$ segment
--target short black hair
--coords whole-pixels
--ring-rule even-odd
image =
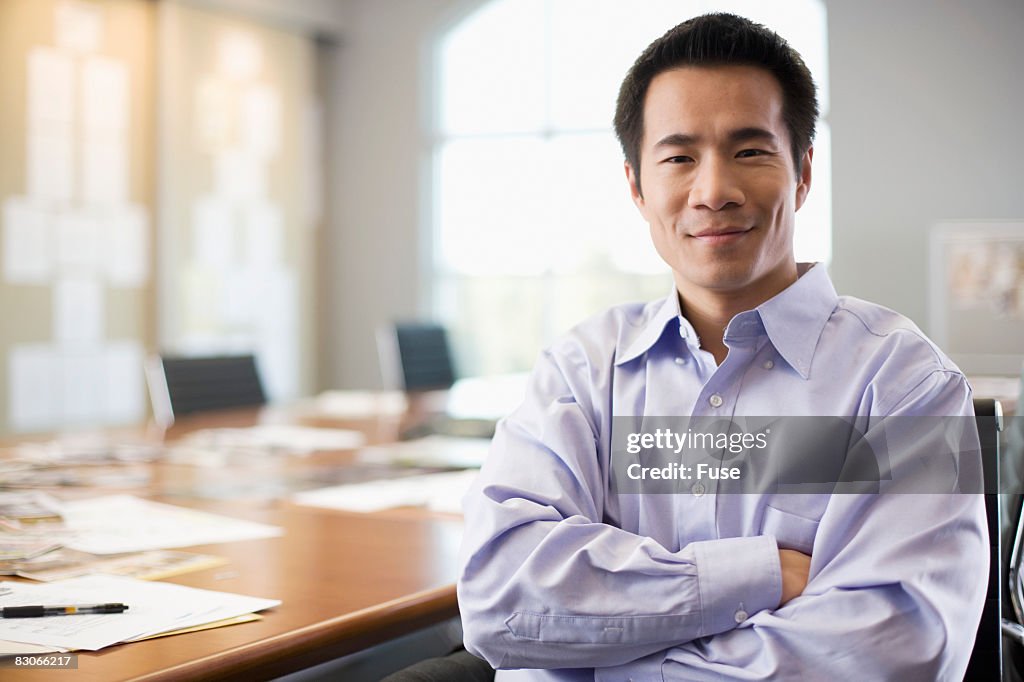
[[[640,153],[644,130],[644,102],[652,78],[665,71],[687,66],[751,65],[761,67],[772,73],[780,84],[783,96],[783,118],[790,136],[791,151],[797,173],[801,172],[803,156],[812,144],[818,113],[815,84],[802,58],[786,41],[773,31],[748,19],[729,13],[711,13],[692,18],[674,27],[648,46],[629,70],[619,90],[614,121],[614,127],[627,161],[633,169],[639,193],[640,189]]]

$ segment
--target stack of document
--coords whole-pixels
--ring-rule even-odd
[[[280,600],[257,598],[229,593],[198,589],[169,583],[151,582],[118,576],[93,575],[42,584],[0,582],[0,607],[35,605],[65,605],[111,603],[124,603],[130,608],[122,613],[50,616],[30,618],[0,618],[0,655],[88,650],[98,650],[111,645],[229,621],[280,605]]]
[[[159,503],[127,495],[112,495],[95,498],[63,502],[61,512],[70,535],[64,542],[66,547],[93,554],[113,554],[273,537],[282,534],[281,528],[173,505]]]
[[[243,428],[218,428],[196,431],[177,442],[170,452],[172,459],[183,450],[199,450],[205,453],[229,453],[233,451],[245,451],[251,454],[257,453],[277,455],[307,455],[315,451],[346,450],[362,446],[366,439],[364,434],[358,431],[343,429],[268,424]]]

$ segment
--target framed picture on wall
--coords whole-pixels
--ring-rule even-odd
[[[967,375],[996,375],[1019,376],[1024,362],[1024,220],[1018,221],[963,221],[940,223],[933,227],[930,236],[930,280],[929,295],[931,336]]]

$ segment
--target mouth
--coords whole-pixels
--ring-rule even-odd
[[[744,228],[740,227],[724,227],[726,228],[708,229],[690,235],[691,238],[696,239],[702,243],[714,246],[732,243],[741,239],[754,229],[751,227]]]

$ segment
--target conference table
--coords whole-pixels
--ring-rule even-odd
[[[187,495],[191,485],[236,480],[311,480],[322,472],[330,485],[357,468],[352,450],[295,457],[266,457],[250,465],[231,459],[211,468],[157,460],[146,464],[149,476],[145,488],[132,490],[72,489],[58,491],[62,497],[131,492],[154,500],[283,527],[280,537],[190,547],[185,550],[227,558],[228,564],[166,579],[183,585],[282,600],[282,605],[264,612],[258,621],[109,647],[96,652],[79,652],[77,670],[0,668],[0,680],[26,680],[197,680],[268,679],[351,654],[457,616],[455,585],[461,519],[412,507],[371,513],[358,513],[299,506],[282,497],[243,493],[225,500]],[[213,413],[181,420],[165,432],[127,430],[123,437],[171,443],[198,429],[245,426],[273,422],[362,430],[370,444],[392,442],[403,429],[423,415],[413,408],[400,415],[341,420],[293,413],[286,410],[266,408]]]

